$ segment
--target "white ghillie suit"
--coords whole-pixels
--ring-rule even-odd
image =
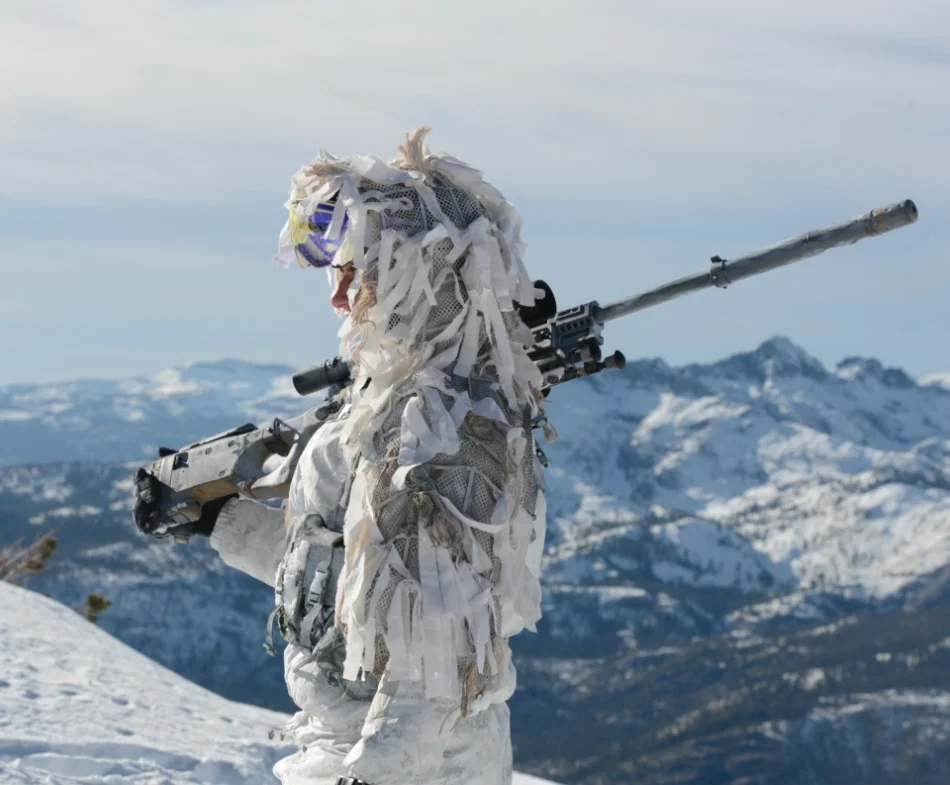
[[[353,312],[341,329],[342,351],[354,361],[354,381],[339,419],[319,432],[302,456],[290,491],[288,521],[317,513],[331,530],[342,524],[345,560],[337,585],[334,620],[345,642],[344,684],[379,684],[371,705],[345,697],[319,673],[310,640],[291,644],[286,655],[288,687],[301,709],[292,726],[304,750],[276,767],[285,783],[330,783],[336,774],[348,774],[378,785],[448,782],[500,785],[510,778],[510,743],[506,702],[515,688],[508,638],[540,619],[540,569],[545,529],[543,484],[531,426],[539,411],[541,376],[525,352],[533,341],[513,304],[532,305],[537,294],[521,260],[520,218],[514,208],[472,168],[450,156],[427,152],[424,127],[408,137],[401,156],[388,164],[374,157],[333,158],[325,154],[293,178],[290,221],[282,234],[279,260],[354,262],[361,284]],[[317,236],[310,215],[325,216]]]

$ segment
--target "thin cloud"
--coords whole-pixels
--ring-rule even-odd
[[[0,48],[15,77],[0,97],[0,143],[24,163],[6,160],[0,200],[109,200],[122,182],[127,192],[180,201],[212,200],[271,188],[322,147],[341,152],[371,150],[389,156],[404,131],[423,121],[437,125],[433,142],[540,192],[562,181],[561,168],[582,166],[590,186],[617,192],[632,176],[671,197],[684,190],[739,194],[749,188],[722,182],[722,162],[728,162],[741,180],[776,179],[762,165],[778,158],[801,163],[777,174],[786,181],[828,170],[861,181],[885,148],[890,162],[930,180],[947,177],[946,163],[907,141],[899,114],[912,114],[916,128],[945,124],[947,109],[932,101],[946,82],[945,64],[933,56],[950,38],[933,39],[934,31],[950,31],[950,9],[927,3],[798,3],[793,6],[734,1],[722,3],[532,2],[513,4],[492,0],[472,7],[420,1],[407,9],[382,2],[237,4],[69,2],[15,5],[0,14]],[[53,189],[45,177],[31,185],[29,174],[44,156],[63,156],[70,158]],[[90,181],[88,167],[102,173]],[[923,46],[919,59],[907,54]]]
[[[22,334],[4,357],[7,379],[68,374],[75,363],[85,375],[123,375],[138,344],[137,373],[171,362],[230,355],[308,363],[335,351],[335,326],[322,281],[295,270],[291,280],[270,264],[290,175],[322,147],[338,154],[369,151],[388,158],[406,131],[425,121],[435,127],[430,143],[482,167],[525,214],[530,269],[548,279],[565,300],[617,297],[701,269],[711,254],[741,252],[906,196],[920,201],[921,224],[837,257],[728,291],[692,299],[609,327],[611,346],[681,362],[746,349],[768,334],[786,333],[829,362],[850,353],[878,354],[919,371],[946,369],[945,351],[931,338],[950,329],[943,301],[948,240],[941,206],[950,203],[950,108],[945,101],[950,45],[950,4],[915,0],[802,0],[796,3],[681,0],[486,0],[475,5],[426,0],[398,5],[370,0],[343,3],[5,0],[0,11],[0,66],[7,78],[0,93],[0,289],[7,335]],[[100,367],[88,369],[80,347],[95,344]],[[281,326],[267,307],[280,303]]]

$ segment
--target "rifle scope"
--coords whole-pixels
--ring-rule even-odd
[[[308,395],[335,385],[345,385],[351,379],[351,365],[338,356],[317,365],[295,372],[292,378],[295,390],[301,395]]]

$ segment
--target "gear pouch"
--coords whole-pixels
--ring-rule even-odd
[[[287,549],[278,570],[275,583],[276,617],[279,630],[284,639],[311,651],[329,627],[333,625],[336,583],[343,560],[343,534],[326,529],[322,517],[316,514],[294,516],[291,521]]]

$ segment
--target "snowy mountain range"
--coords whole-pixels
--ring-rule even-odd
[[[52,461],[90,460],[113,461],[120,459],[154,458],[158,442],[174,444],[186,443],[236,424],[235,417],[255,421],[270,416],[293,416],[301,411],[301,400],[294,392],[290,378],[291,368],[278,365],[256,365],[231,359],[213,363],[196,363],[180,369],[167,370],[150,377],[115,381],[87,380],[39,385],[23,384],[0,386],[0,467]]]
[[[627,369],[564,385],[553,392],[547,409],[561,439],[543,447],[550,459],[544,617],[537,634],[515,638],[521,686],[512,703],[518,767],[565,782],[633,781],[647,783],[938,782],[950,782],[944,736],[950,693],[946,623],[950,618],[950,394],[944,374],[919,381],[868,358],[847,358],[830,370],[786,339],[775,338],[752,350],[712,364],[672,367],[658,359],[629,362]],[[280,668],[261,648],[270,590],[225,568],[207,547],[145,541],[130,524],[130,472],[161,444],[175,446],[238,424],[295,415],[311,404],[292,393],[288,368],[228,361],[190,366],[137,380],[0,387],[0,543],[56,528],[61,550],[35,587],[72,604],[94,589],[114,600],[101,626],[163,664],[229,697],[286,710]]]

